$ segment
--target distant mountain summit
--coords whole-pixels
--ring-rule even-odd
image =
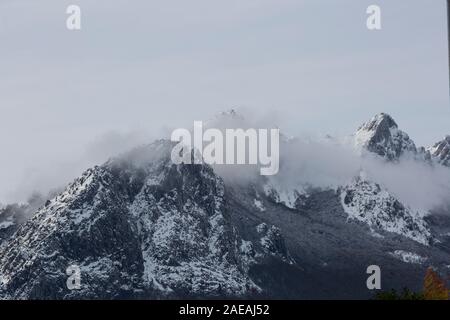
[[[417,152],[416,146],[406,133],[398,129],[398,126],[391,116],[385,113],[380,113],[375,116],[369,121],[363,124],[357,131],[355,135],[355,141],[356,145],[376,154],[388,160],[398,160],[400,156],[409,153],[413,154]]]

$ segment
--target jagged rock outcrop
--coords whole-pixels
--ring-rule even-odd
[[[388,160],[398,160],[403,155],[408,153],[415,154],[417,151],[415,144],[406,133],[398,129],[398,125],[388,114],[380,113],[364,124],[358,129],[355,135],[355,142],[357,146],[363,149],[376,154]]]
[[[0,208],[0,247],[2,242],[10,238],[18,228],[32,216],[37,209],[45,203],[45,198],[37,193],[33,193],[29,198],[26,203],[14,203],[6,205]]]

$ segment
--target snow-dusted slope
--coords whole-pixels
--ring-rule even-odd
[[[21,224],[25,222],[34,212],[41,205],[40,201],[30,201],[29,203],[19,204],[11,204],[7,205],[0,209],[0,247],[2,243],[11,237]]]
[[[419,264],[424,264],[427,260],[427,258],[411,252],[409,252],[402,250],[396,250],[390,254],[394,257],[406,263]]]
[[[431,147],[426,150],[430,152],[430,153],[433,160],[438,163],[442,165],[450,167],[450,136],[446,136],[443,140],[438,142]]]
[[[2,288],[6,295],[17,298],[37,298],[160,297],[164,296],[185,297],[233,297],[257,294],[260,289],[247,275],[250,264],[255,263],[257,258],[265,256],[262,245],[242,240],[228,220],[225,206],[223,181],[208,166],[198,165],[173,165],[168,157],[171,146],[170,142],[160,141],[140,151],[136,151],[88,170],[62,193],[50,201],[27,222],[7,245],[7,249],[0,253],[0,274],[3,283]],[[78,265],[82,271],[83,283],[88,284],[80,290],[69,291],[65,286],[65,269],[72,264]]]
[[[285,180],[292,172],[275,177],[254,177],[235,183],[219,176],[212,167],[205,165],[173,165],[169,157],[173,144],[162,140],[137,149],[88,170],[59,194],[37,210],[30,220],[20,226],[15,234],[5,240],[0,251],[0,298],[169,298],[288,297],[356,297],[360,294],[367,294],[359,273],[364,273],[368,264],[378,263],[386,270],[393,266],[393,272],[386,271],[384,275],[400,285],[422,281],[420,266],[430,263],[447,265],[450,254],[445,243],[440,247],[435,245],[433,227],[424,216],[428,213],[415,210],[400,201],[385,187],[361,175],[346,185],[313,188],[297,176],[288,185]],[[354,138],[363,155],[369,153],[390,161],[390,165],[398,165],[405,153],[417,154],[415,145],[387,114],[380,114],[360,128]],[[81,269],[82,285],[80,290],[68,290],[66,268],[74,264]],[[0,213],[0,232],[15,219]],[[241,123],[242,119],[234,111],[220,116]],[[446,147],[437,146],[432,151],[434,158],[446,153]],[[444,225],[439,227],[439,233],[450,232]],[[377,237],[369,235],[369,227]],[[415,273],[410,279],[403,275]]]
[[[345,211],[348,215],[350,219],[354,219],[365,223],[370,227],[372,231],[385,231],[395,233],[413,240],[425,245],[428,245],[431,239],[431,235],[424,220],[424,213],[415,211],[400,202],[385,189],[361,176],[357,178],[350,184],[342,188],[341,193],[341,200]]]

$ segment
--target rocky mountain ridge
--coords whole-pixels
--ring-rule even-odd
[[[208,165],[175,165],[170,162],[171,141],[160,140],[150,145],[137,148],[102,165],[87,170],[62,192],[42,205],[27,221],[15,224],[18,228],[6,237],[0,248],[0,297],[7,299],[24,299],[123,298],[132,299],[245,297],[288,298],[363,298],[372,295],[365,286],[365,268],[374,262],[386,270],[385,285],[390,287],[421,286],[422,272],[427,265],[432,265],[444,273],[450,271],[450,222],[445,212],[429,217],[430,213],[417,212],[400,201],[384,187],[369,180],[362,172],[347,184],[335,189],[293,188],[280,185],[272,180],[259,177],[244,184],[234,184],[223,179]],[[358,129],[355,138],[356,144],[386,161],[399,161],[403,155],[421,153],[407,134],[401,131],[390,116],[381,113]],[[72,265],[79,266],[83,286],[76,290],[68,290],[66,268]],[[446,146],[437,145],[429,150],[431,165],[445,165]],[[11,218],[3,210],[0,215],[8,225]]]

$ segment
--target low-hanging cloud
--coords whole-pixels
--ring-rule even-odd
[[[81,144],[69,152],[54,150],[50,153],[40,152],[33,161],[25,163],[22,171],[18,170],[16,181],[9,181],[8,188],[0,181],[0,185],[3,191],[0,195],[0,202],[7,203],[22,202],[26,202],[30,196],[36,193],[41,194],[44,198],[58,190],[63,189],[67,184],[81,174],[84,170],[95,165],[100,165],[110,158],[127,151],[137,146],[152,142],[155,138],[152,134],[144,131],[136,130],[131,130],[127,131],[108,131],[93,138],[83,146]]]
[[[281,154],[282,160],[280,176],[276,178],[291,187],[306,185],[323,189],[339,187],[349,183],[363,171],[369,180],[379,184],[403,203],[417,210],[430,210],[450,204],[450,168],[439,165],[433,165],[427,162],[409,157],[400,158],[397,162],[389,162],[375,155],[369,154],[360,155],[352,146],[345,143],[340,144],[329,140],[310,141],[300,138],[285,147]]]
[[[336,189],[349,183],[363,171],[368,179],[378,184],[406,205],[416,210],[426,211],[450,205],[450,168],[411,157],[401,157],[397,162],[387,161],[377,155],[362,151],[355,147],[351,136],[337,138],[327,137],[323,138],[307,136],[288,138],[284,134],[280,147],[280,170],[278,174],[269,178],[285,189],[303,189],[308,187],[323,189]],[[229,166],[216,166],[217,171],[226,179],[234,181],[241,181],[245,183],[252,179],[259,173],[254,166]],[[239,118],[239,126],[246,128],[274,128],[274,125],[267,127],[267,121],[254,120],[250,121],[245,121]],[[225,123],[229,125],[229,116],[222,122],[218,119],[213,122],[216,127],[223,128]]]
[[[305,136],[289,137],[282,131],[280,150],[280,170],[278,174],[269,178],[285,189],[302,189],[307,188],[336,189],[349,183],[363,171],[370,180],[379,184],[403,203],[417,210],[431,210],[435,208],[450,205],[450,168],[431,164],[427,162],[405,157],[396,162],[388,162],[373,154],[367,153],[362,156],[352,143],[352,137],[341,138]],[[25,201],[32,193],[37,191],[45,195],[50,191],[64,186],[92,165],[103,163],[109,158],[161,137],[168,139],[170,130],[166,129],[157,136],[139,131],[131,131],[125,132],[111,131],[99,136],[86,145],[79,156],[42,159],[40,166],[26,172],[22,181],[8,199],[14,201]],[[224,113],[205,122],[205,127],[223,128],[276,128],[274,114],[249,117],[251,110],[242,109],[237,112]],[[240,165],[217,165],[213,168],[226,180],[233,182],[247,183],[260,176],[258,166]]]

